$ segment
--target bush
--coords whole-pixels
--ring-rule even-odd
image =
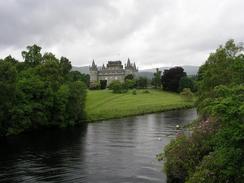
[[[140,88],[138,89],[143,88],[147,88],[148,83],[148,79],[145,77],[140,77],[136,80],[136,84],[137,88]]]
[[[126,82],[124,83],[126,88],[128,89],[132,89],[136,87],[136,82],[137,81],[128,79],[124,81]]]
[[[151,92],[149,90],[143,90],[143,92],[141,93],[148,94]]]
[[[91,82],[89,88],[91,90],[96,90],[100,89],[101,85],[100,87],[100,83],[96,82]]]
[[[109,89],[113,91],[113,93],[126,93],[128,90],[125,85],[126,84],[119,82],[121,81],[115,80],[114,82],[113,80],[109,86]]]
[[[100,88],[102,89],[106,89],[107,85],[107,80],[100,80]]]
[[[136,95],[137,93],[136,89],[135,91],[134,89],[132,92],[133,95]]]
[[[179,82],[179,92],[182,92],[184,88],[189,88],[191,91],[196,92],[196,86],[193,80],[194,79],[192,79],[189,77],[185,76],[181,78]]]
[[[159,156],[159,160],[162,160],[162,157],[165,161],[164,168],[168,178],[168,183],[179,182],[184,182],[192,171],[193,173],[195,169],[199,164],[205,155],[207,155],[212,151],[211,140],[212,136],[215,134],[218,124],[213,120],[208,119],[200,122],[198,126],[194,131],[191,137],[188,137],[182,134],[179,134],[176,139],[171,141],[165,148],[164,154]]]
[[[184,88],[182,92],[179,94],[187,101],[192,101],[193,99],[193,95],[194,97],[193,93],[192,93],[190,88]]]

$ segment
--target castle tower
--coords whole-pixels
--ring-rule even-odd
[[[94,82],[98,81],[98,70],[97,66],[94,61],[93,59],[92,65],[93,66],[89,67],[90,75],[90,82]]]
[[[125,67],[125,76],[129,75],[130,74],[134,75],[134,71],[135,71],[134,67],[131,63],[129,58],[128,57],[127,63]]]

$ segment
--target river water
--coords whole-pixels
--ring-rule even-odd
[[[59,182],[114,183],[127,183],[166,182],[166,177],[162,170],[162,162],[158,162],[155,157],[171,139],[175,137],[176,130],[175,126],[178,124],[183,125],[194,119],[197,115],[194,109],[180,110],[139,116],[88,124],[83,126],[70,129],[42,131],[10,138],[1,141],[0,152],[0,182]]]

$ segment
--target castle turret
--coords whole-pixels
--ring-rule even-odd
[[[93,66],[89,67],[90,75],[90,82],[94,82],[98,80],[98,70],[97,65],[96,65],[94,60],[93,59],[92,65]]]
[[[133,64],[131,63],[129,58],[128,57],[127,63],[125,69],[125,75],[129,75],[130,74],[135,75],[133,74],[137,71],[135,63]]]

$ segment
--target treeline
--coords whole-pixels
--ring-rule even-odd
[[[144,77],[138,77],[131,74],[130,74],[125,77],[123,82],[122,82],[118,80],[112,81],[108,86],[107,81],[108,80],[102,80],[95,82],[90,83],[90,84],[89,88],[92,90],[96,90],[109,88],[109,89],[113,90],[114,93],[124,93],[128,91],[130,89],[141,89],[150,88],[161,89],[167,91],[181,93],[179,92],[183,92],[183,95],[188,96],[193,95],[192,92],[196,92],[197,90],[196,80],[196,76],[187,76],[187,75],[182,67],[174,67],[167,70],[164,70],[163,74],[161,73],[163,72],[158,70],[160,69],[156,69],[156,73],[155,71],[154,76],[151,81],[148,78]]]
[[[61,127],[72,126],[81,123],[85,116],[84,108],[86,95],[86,83],[89,83],[89,79],[87,75],[83,75],[78,72],[71,71],[71,63],[66,57],[56,58],[54,54],[50,53],[41,54],[41,47],[34,45],[32,46],[28,46],[26,50],[22,52],[23,59],[22,63],[10,56],[0,60],[0,136],[4,136],[13,134],[17,134],[27,130],[31,130],[46,127]]]
[[[197,109],[199,114],[199,118],[192,126],[192,136],[187,136],[182,133],[177,134],[176,139],[166,146],[164,153],[159,155],[159,159],[165,160],[165,170],[169,183],[179,183],[183,182],[192,183],[243,182],[244,178],[244,89],[244,60],[243,47],[236,44],[233,40],[229,40],[224,46],[220,46],[214,53],[211,53],[205,64],[200,67],[197,78],[198,89],[197,96],[198,94]]]

